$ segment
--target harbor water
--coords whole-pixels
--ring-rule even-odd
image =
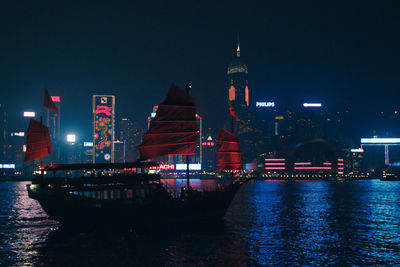
[[[0,266],[186,266],[273,266],[338,265],[342,266],[359,265],[397,265],[400,261],[400,182],[385,182],[377,180],[359,181],[252,181],[244,185],[237,194],[226,214],[225,224],[211,225],[159,225],[147,231],[139,231],[135,229],[69,229],[48,218],[38,203],[27,196],[26,185],[30,182],[0,182]],[[171,181],[171,186],[181,186],[181,182]],[[196,186],[202,186],[203,180],[193,181]],[[207,187],[211,186],[210,181],[204,182]]]

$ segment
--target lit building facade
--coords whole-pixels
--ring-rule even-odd
[[[249,100],[248,74],[248,70],[247,66],[240,61],[240,47],[238,42],[236,54],[236,58],[235,58],[234,62],[229,65],[227,70],[228,82],[228,98],[231,103],[233,108],[239,117],[246,115],[247,109],[249,107],[249,103],[250,99]]]
[[[205,171],[215,171],[218,169],[217,164],[217,151],[218,145],[216,137],[211,134],[211,129],[209,128],[204,136],[202,143],[202,169]]]
[[[93,111],[93,163],[114,163],[114,140],[115,132],[114,134],[115,124],[115,96],[111,95],[93,95],[92,103]]]

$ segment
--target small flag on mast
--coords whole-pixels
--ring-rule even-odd
[[[44,99],[44,103],[43,107],[55,112],[56,113],[58,117],[60,117],[59,112],[49,93],[46,87],[45,92]]]

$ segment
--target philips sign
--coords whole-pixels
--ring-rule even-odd
[[[256,102],[256,107],[275,107],[275,102]]]

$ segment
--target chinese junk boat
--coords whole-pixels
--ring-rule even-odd
[[[239,180],[231,181],[227,184],[208,191],[201,191],[193,189],[190,185],[190,180],[188,175],[187,185],[175,191],[166,184],[162,183],[159,174],[149,174],[149,169],[159,164],[147,160],[170,154],[189,155],[195,154],[198,135],[196,120],[196,107],[193,98],[186,92],[172,85],[166,98],[158,107],[157,114],[150,124],[148,132],[144,134],[142,143],[138,148],[141,155],[141,161],[130,163],[60,164],[50,165],[42,168],[42,175],[34,179],[31,185],[27,186],[29,196],[38,201],[49,216],[65,224],[94,225],[124,224],[133,225],[166,222],[179,223],[191,221],[196,222],[214,221],[223,219],[225,213],[237,191],[243,182]],[[231,135],[224,135],[220,144],[222,150],[218,151],[224,165],[220,165],[220,169],[241,169],[241,160],[238,156],[238,139],[234,140],[235,145],[229,145],[231,141]],[[63,178],[56,177],[56,172],[64,171],[71,177]],[[233,164],[229,156],[231,150],[235,153]],[[78,177],[72,177],[74,173],[79,173]],[[43,170],[47,172],[46,176],[43,175]]]

